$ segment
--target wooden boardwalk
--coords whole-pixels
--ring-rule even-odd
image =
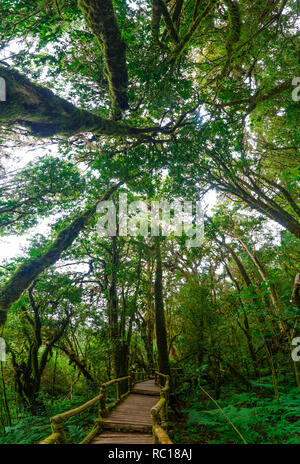
[[[64,422],[99,403],[98,414],[92,429],[80,443],[81,444],[173,444],[167,432],[170,385],[170,376],[159,372],[155,370],[155,379],[151,378],[145,381],[135,382],[136,375],[145,374],[134,372],[127,376],[109,381],[101,385],[100,394],[78,407],[58,414],[50,419],[52,433],[40,442],[40,444],[69,444],[64,426]],[[116,386],[117,400],[107,407],[107,387]],[[121,396],[120,385],[126,381],[126,390]]]
[[[91,444],[153,444],[152,428],[151,409],[159,400],[160,388],[154,382],[154,378],[146,381],[137,383],[132,392],[123,402],[119,404],[105,420],[104,425],[104,432],[94,438]]]
[[[159,396],[160,394],[160,388],[155,384],[154,379],[150,379],[145,381],[137,383],[136,383],[133,389],[133,393],[144,394],[144,395]]]

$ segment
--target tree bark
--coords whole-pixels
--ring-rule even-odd
[[[61,255],[74,241],[96,211],[98,202],[70,223],[71,224],[59,232],[57,237],[47,249],[40,254],[37,258],[29,259],[21,264],[14,272],[8,281],[4,284],[0,290],[0,327],[4,325],[7,318],[7,313],[12,304],[19,299],[22,294],[42,272],[57,262]],[[110,188],[99,201],[103,201],[109,198],[112,193],[118,188],[119,184]]]
[[[33,83],[18,72],[10,68],[0,65],[0,77],[4,78],[6,82],[6,102],[0,102],[0,124],[19,125],[26,127],[31,131],[32,135],[43,137],[50,137],[56,135],[60,135],[68,137],[81,133],[91,132],[98,135],[131,136],[137,136],[149,131],[149,133],[158,129],[144,129],[135,128],[120,124],[114,121],[105,119],[97,115],[85,110],[77,108],[72,104],[65,100],[57,96],[51,91],[39,85]]]
[[[160,245],[160,237],[155,237],[156,272],[155,281],[155,310],[156,332],[157,345],[158,353],[158,357],[159,371],[166,375],[170,375],[168,348],[167,339],[164,310],[163,293],[162,270],[161,250]]]
[[[111,0],[79,0],[79,5],[87,22],[98,41],[102,50],[112,103],[113,109],[113,115],[115,119],[120,118],[120,110],[125,110],[129,107],[127,95],[128,75],[126,61],[126,47],[121,35],[117,20],[115,16],[113,4]]]

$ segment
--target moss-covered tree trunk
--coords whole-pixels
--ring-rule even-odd
[[[125,110],[129,107],[127,94],[128,76],[126,61],[126,47],[121,34],[115,14],[112,0],[79,0],[79,5],[84,15],[86,21],[97,39],[102,50],[105,65],[105,69],[109,87],[113,110],[113,117],[116,119],[121,116],[121,110]]]
[[[4,325],[7,317],[7,313],[13,303],[19,299],[22,294],[42,272],[58,261],[61,255],[74,241],[96,211],[98,202],[70,223],[71,224],[59,232],[56,239],[53,242],[46,250],[42,250],[37,258],[29,259],[22,263],[15,271],[10,278],[0,289],[0,326]],[[103,201],[109,198],[112,193],[118,188],[118,185],[113,185],[103,196],[99,201]]]
[[[120,378],[128,375],[128,347],[126,341],[121,336],[121,325],[119,322],[119,305],[117,289],[118,281],[119,257],[118,240],[117,236],[113,236],[112,239],[111,272],[110,276],[109,299],[108,303],[109,311],[111,347],[111,360],[112,378]],[[127,388],[127,382],[125,382],[120,384],[120,392],[121,394],[125,392]]]
[[[161,246],[160,237],[155,237],[154,241],[156,262],[156,268],[155,283],[154,287],[155,291],[155,318],[156,334],[158,354],[158,363],[160,372],[166,375],[170,375],[169,359],[167,338],[165,318],[163,296],[163,277],[161,253]]]
[[[145,347],[147,352],[149,373],[152,373],[154,366],[153,348],[154,324],[154,317],[155,313],[154,304],[154,298],[152,281],[152,277],[150,265],[150,261],[148,259],[147,266],[147,271],[148,287],[149,289],[147,297],[147,305],[146,326]]]
[[[120,352],[121,348],[119,338],[118,315],[118,306],[117,283],[118,255],[117,237],[115,235],[112,239],[112,247],[111,270],[110,276],[109,299],[108,303],[109,311],[110,326],[111,342],[112,346],[111,351],[112,365],[111,363],[113,377],[116,378],[120,377]]]
[[[6,101],[0,102],[0,123],[12,125],[24,126],[30,130],[33,135],[40,137],[50,137],[56,135],[61,135],[67,137],[82,133],[90,132],[101,135],[124,136],[137,136],[146,132],[152,132],[152,129],[140,129],[123,125],[111,120],[105,119],[88,111],[78,108],[64,99],[57,96],[51,91],[44,87],[33,83],[18,72],[10,68],[0,65],[0,77],[4,78],[6,83]]]

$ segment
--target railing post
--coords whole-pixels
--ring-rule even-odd
[[[116,386],[117,400],[120,400],[120,383],[118,382],[116,382]]]
[[[152,430],[153,440],[154,444],[160,444],[159,441],[158,437],[155,430],[156,425],[153,425]]]
[[[152,428],[153,438],[154,444],[172,444],[172,442],[168,436],[167,430],[168,426],[168,415],[169,399],[170,379],[170,375],[165,375],[155,370],[155,382],[160,388],[160,399],[158,403],[151,409],[151,414],[153,426]],[[164,382],[160,383],[161,378]]]
[[[135,383],[135,374],[133,371],[130,375],[130,391],[132,391],[134,387]]]
[[[102,385],[100,391],[100,392],[102,396],[100,399],[100,405],[99,409],[100,415],[103,419],[106,415],[106,387]]]
[[[67,444],[67,438],[64,429],[63,421],[61,419],[57,419],[55,420],[51,419],[51,428],[53,433],[57,433],[59,436],[59,443],[62,444]]]
[[[165,430],[167,430],[168,424],[168,402],[166,396],[165,397],[165,403],[162,412],[161,423],[161,427]]]

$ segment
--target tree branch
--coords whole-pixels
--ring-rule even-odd
[[[125,44],[122,38],[121,34],[114,11],[112,0],[79,0],[79,5],[83,13],[85,19],[87,23],[96,37],[102,49],[112,102],[114,118],[120,118],[120,110],[124,110],[128,108],[128,99],[127,95],[128,77],[126,61]]]
[[[178,60],[186,46],[197,30],[200,24],[205,17],[210,13],[216,2],[216,0],[209,0],[207,5],[204,9],[197,17],[190,26],[187,32],[182,38],[178,44],[173,51],[172,56],[170,61],[173,64]]]
[[[116,123],[115,121],[105,119],[88,111],[77,108],[72,104],[57,96],[51,91],[39,85],[33,83],[18,72],[14,70],[0,65],[0,77],[4,78],[6,82],[6,101],[0,103],[0,124],[19,125],[24,126],[30,129],[33,135],[41,137],[50,137],[56,135],[61,135],[69,137],[80,133],[89,132],[100,135],[129,136],[138,136],[148,132],[155,132],[159,128],[143,129],[135,128]]]
[[[22,294],[42,272],[58,261],[61,255],[74,241],[96,211],[98,200],[97,203],[91,207],[78,217],[68,226],[59,232],[56,238],[49,247],[36,258],[31,259],[24,262],[18,267],[8,281],[0,290],[0,327],[6,323],[7,313],[12,304],[19,299]],[[114,191],[121,185],[117,184],[110,188],[99,201],[107,200]]]
[[[159,6],[160,4],[161,11],[163,15],[165,21],[166,27],[170,35],[177,44],[179,41],[178,35],[176,29],[175,29],[173,21],[165,4],[164,0],[158,0]]]

